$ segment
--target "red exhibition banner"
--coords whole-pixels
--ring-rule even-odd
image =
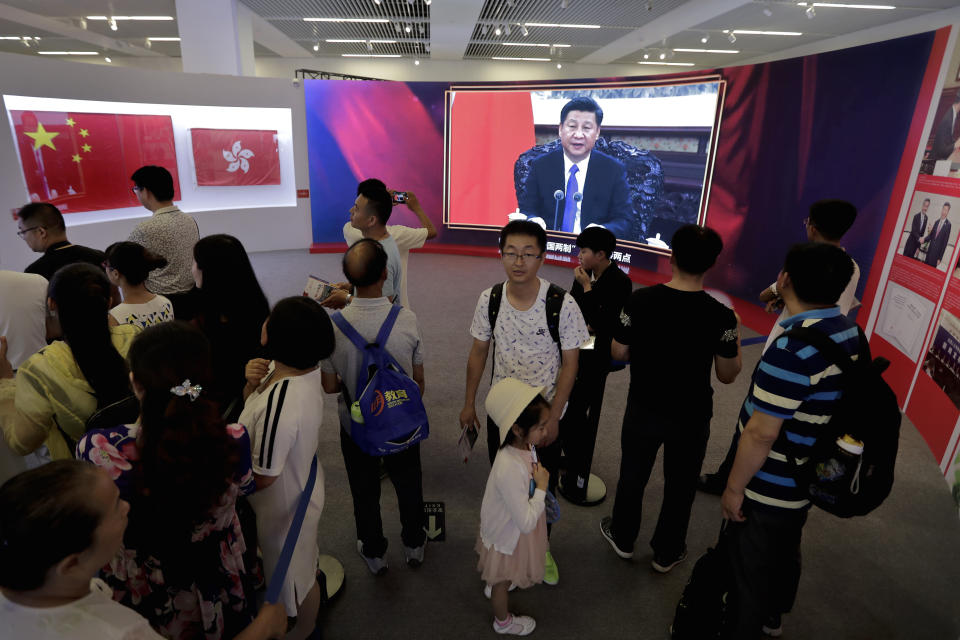
[[[277,130],[267,130],[191,129],[193,153],[198,186],[224,186],[277,185],[281,183]]]
[[[130,177],[135,170],[144,165],[159,165],[169,170],[174,178],[175,200],[180,199],[173,128],[171,116],[10,110],[26,186],[32,202],[50,202],[66,213],[101,210],[140,206],[140,202],[130,188]]]

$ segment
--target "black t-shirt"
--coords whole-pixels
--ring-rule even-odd
[[[106,255],[101,251],[78,245],[74,245],[67,241],[63,241],[49,246],[43,256],[31,264],[25,269],[26,273],[39,274],[49,281],[56,271],[66,265],[76,263],[88,263],[101,268]]]
[[[703,291],[690,292],[677,290],[661,284],[633,292],[624,309],[614,336],[617,341],[630,347],[631,377],[628,402],[639,415],[650,415],[669,419],[678,418],[709,419],[712,415],[712,390],[710,382],[710,373],[715,355],[732,359],[737,353],[737,324],[734,312]]]

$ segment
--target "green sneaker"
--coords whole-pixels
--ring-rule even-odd
[[[548,550],[545,557],[545,571],[543,581],[545,584],[553,586],[558,584],[559,578],[559,574],[557,565],[550,551]]]

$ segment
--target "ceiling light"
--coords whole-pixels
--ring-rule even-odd
[[[301,20],[308,22],[331,22],[338,23],[342,22],[349,23],[387,23],[390,21],[385,18],[320,18],[308,17]]]
[[[366,42],[366,47],[368,51],[372,51],[373,50],[373,46],[371,42]]]
[[[29,36],[0,36],[0,40],[28,40],[33,38]]]
[[[511,28],[509,24],[506,24],[504,28],[504,33],[508,36],[512,35],[511,34]]]
[[[704,34],[700,39],[701,43],[705,44],[709,41],[710,37],[709,34]]]
[[[764,7],[762,11],[764,15],[768,17],[772,17],[773,13],[772,9],[769,7]]]
[[[352,54],[346,53],[341,55],[341,57],[352,57],[375,58],[399,58],[402,56],[399,54]]]
[[[112,31],[116,31],[118,30],[118,26],[116,20],[111,18],[109,21],[109,27]]]
[[[692,48],[676,48],[672,51],[687,53],[711,53],[734,54],[740,53],[740,50],[726,49],[714,49]]]
[[[666,58],[666,54],[665,52],[661,52],[658,57],[659,57],[660,60],[665,60]]]
[[[179,37],[148,37],[147,40],[156,42],[157,41],[179,42],[182,39]]]
[[[509,57],[495,56],[490,59],[496,60],[507,61],[536,61],[541,62],[546,61],[548,62],[552,59],[548,58],[524,57]]]
[[[527,22],[526,26],[553,28],[569,28],[592,29],[600,29],[602,25],[580,24],[571,24],[549,23],[541,23]]]
[[[104,61],[108,63],[111,63],[112,61],[113,60],[109,57],[104,57]]]
[[[556,68],[558,69],[562,69],[562,65],[561,63],[557,63]]]
[[[111,20],[116,21],[123,21],[127,20],[134,21],[171,21],[175,19],[171,16],[120,16],[90,15],[85,17],[88,20],[107,21]]]
[[[496,26],[494,30],[494,35],[496,36],[500,36],[502,33],[500,26]]]
[[[687,67],[692,66],[696,66],[691,62],[655,62],[641,61],[637,64],[645,65],[668,66],[683,66]]]
[[[735,43],[737,39],[735,34],[732,32],[728,34],[728,40],[731,44]]]
[[[649,59],[649,53],[646,53],[646,51],[643,55],[643,59],[645,60]]]
[[[529,35],[529,32],[526,26],[521,24],[520,26],[522,35],[525,37]]]
[[[858,9],[881,10],[895,10],[897,6],[889,5],[857,4],[822,2],[815,2],[811,3],[805,2],[797,2],[798,6],[807,6],[818,7],[837,8]]]
[[[380,5],[382,1],[383,0],[374,0],[374,2],[376,5]]]
[[[43,55],[99,55],[99,53],[95,51],[39,51],[38,54]]]
[[[320,47],[319,43],[318,43],[314,45],[313,46],[313,51],[317,52],[318,51]]]
[[[569,4],[569,0],[561,0],[560,6],[562,10],[568,8]]]
[[[759,35],[782,36],[802,36],[802,32],[780,31],[750,30],[737,29],[732,31],[731,35],[735,34],[744,35]]]
[[[805,14],[808,19],[812,19],[815,17],[816,13],[814,6],[811,5],[806,8],[805,13]]]
[[[415,59],[414,62],[415,66],[419,66],[420,65],[420,61],[419,59]]]
[[[409,33],[412,31],[412,26],[409,24],[408,24],[404,26],[404,32]]]
[[[152,43],[149,39],[145,39],[145,41],[144,45],[147,49],[151,49],[152,47]]]
[[[430,6],[432,4],[432,0],[425,0],[425,4],[428,6]]]

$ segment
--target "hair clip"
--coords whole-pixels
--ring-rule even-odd
[[[196,400],[202,390],[202,385],[191,385],[190,380],[186,378],[181,385],[170,388],[171,393],[177,396],[189,396],[191,401]]]

